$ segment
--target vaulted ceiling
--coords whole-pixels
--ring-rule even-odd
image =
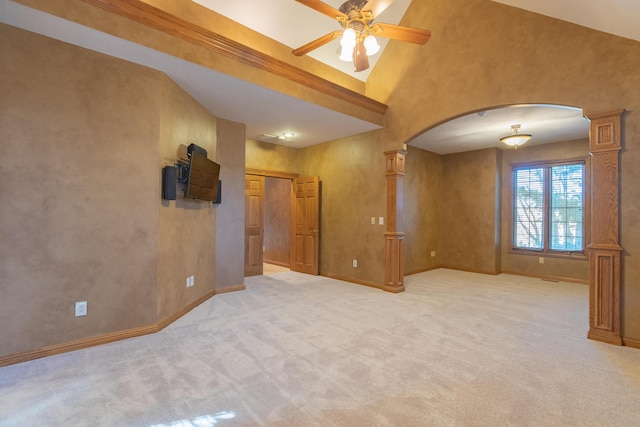
[[[299,148],[380,128],[380,124],[358,118],[250,83],[95,30],[30,8],[8,0],[0,0],[0,21],[5,23],[163,71],[218,117],[247,124],[247,138],[288,145]],[[474,113],[427,132],[411,143],[441,154],[497,146],[497,138],[509,133],[509,125],[519,120],[516,116],[529,118],[526,124],[540,142],[551,142],[558,138],[586,137],[588,128],[579,110],[564,110],[551,106],[521,106],[504,110],[492,110],[481,115]],[[322,35],[339,28],[334,20],[292,0],[274,0],[258,2],[254,0],[193,0],[291,48],[298,47]],[[602,13],[602,2],[598,0],[493,0],[515,7],[640,41],[640,3],[636,0],[608,0],[606,13]],[[360,80],[365,80],[379,56],[399,42],[381,43],[384,49],[371,60],[371,69],[355,74],[350,64],[337,60],[337,40],[310,54],[314,58]],[[394,24],[399,24],[411,0],[396,0],[377,20]],[[285,131],[296,135],[288,140],[277,139]],[[337,9],[343,0],[325,0]],[[428,48],[428,44],[414,48]]]

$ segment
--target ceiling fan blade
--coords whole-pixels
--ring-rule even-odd
[[[392,4],[394,0],[369,0],[361,10],[364,11],[371,11],[374,18],[380,14],[388,7]]]
[[[377,36],[419,44],[424,44],[431,38],[431,31],[427,30],[390,24],[380,23],[376,23],[371,28],[373,34]]]
[[[333,19],[337,19],[338,17],[342,17],[346,18],[346,15],[338,10],[327,4],[321,1],[317,0],[296,0],[296,1],[309,7],[319,12],[328,16]]]
[[[360,41],[356,46],[354,50],[354,60],[355,72],[363,71],[369,68],[369,62],[368,57],[366,54],[366,50],[363,41]]]
[[[293,50],[292,53],[297,56],[302,56],[320,47],[341,36],[342,31],[336,30],[310,42],[298,48]]]

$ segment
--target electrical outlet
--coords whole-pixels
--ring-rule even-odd
[[[353,267],[356,268],[358,267],[358,263],[357,259],[353,259],[352,264]]]
[[[436,255],[436,251],[431,251],[431,257],[435,257]]]
[[[75,317],[86,316],[87,314],[87,301],[80,301],[75,303]]]
[[[539,262],[540,264],[544,264],[544,259],[543,257],[539,257]]]

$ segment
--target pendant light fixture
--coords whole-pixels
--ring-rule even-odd
[[[526,143],[533,136],[530,134],[520,134],[519,130],[521,126],[520,124],[515,124],[511,126],[513,134],[500,138],[500,142],[504,143],[504,144],[517,149],[517,147]]]

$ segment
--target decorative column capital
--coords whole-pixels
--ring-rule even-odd
[[[388,151],[384,153],[386,157],[386,175],[405,175],[405,157],[408,151],[404,150],[394,150],[392,151]]]
[[[621,117],[625,110],[623,109],[607,113],[589,114],[584,116],[590,120],[590,150],[592,154],[596,153],[621,150]]]

